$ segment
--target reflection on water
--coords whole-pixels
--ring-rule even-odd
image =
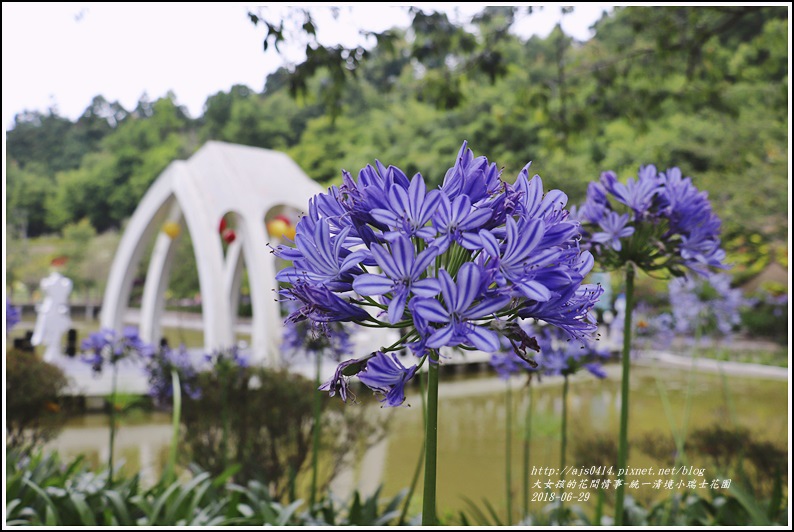
[[[688,431],[719,424],[730,428],[733,422],[749,429],[757,440],[768,440],[786,449],[788,412],[787,381],[727,377],[727,394],[720,375],[696,374],[691,381],[686,371],[633,368],[630,436],[635,440],[650,432],[666,437],[671,434],[671,423],[679,431],[689,411]],[[502,510],[505,499],[505,383],[488,374],[477,376],[443,375],[440,388],[438,486],[439,508],[455,512],[465,508],[462,496],[478,502],[486,498],[498,509]],[[341,490],[354,485],[370,493],[380,483],[384,484],[384,495],[391,496],[409,485],[420,453],[423,430],[418,388],[413,388],[405,403],[413,406],[391,409],[391,428],[388,438],[372,450],[362,462],[334,485]],[[613,372],[602,382],[586,376],[572,379],[569,398],[569,437],[567,464],[581,466],[614,465],[614,459],[604,464],[575,464],[575,447],[600,433],[617,437],[620,411],[619,377]],[[141,470],[151,480],[164,462],[170,437],[169,415],[155,412],[136,422],[127,422],[117,434],[118,454],[126,460],[127,471]],[[535,466],[557,468],[559,464],[562,379],[546,379],[539,385],[535,382],[530,463]],[[106,416],[90,415],[74,421],[48,446],[67,456],[86,454],[91,464],[103,464],[107,457],[108,433]],[[522,438],[528,395],[522,378],[511,381],[514,408],[512,454],[515,507],[520,507]],[[663,464],[641,452],[634,446],[628,465],[640,468],[673,466],[674,456]],[[385,414],[378,402],[362,393],[359,398],[364,404],[349,408],[372,408],[374,416]],[[647,490],[627,493],[648,499],[659,493]],[[707,477],[718,476],[710,464],[690,463],[705,468]],[[669,417],[665,412],[662,395],[669,399]],[[420,507],[418,499],[414,507],[417,512]]]

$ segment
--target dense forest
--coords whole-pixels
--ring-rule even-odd
[[[53,112],[20,112],[7,136],[7,235],[18,240],[50,234],[92,234],[120,228],[151,183],[172,160],[187,158],[207,140],[213,139],[286,151],[311,177],[325,184],[339,181],[341,168],[354,172],[376,158],[439,184],[464,138],[475,151],[504,166],[509,181],[528,160],[547,186],[564,189],[575,203],[583,198],[587,183],[609,168],[624,178],[635,174],[639,165],[678,166],[709,194],[723,220],[724,241],[739,275],[748,275],[785,252],[787,233],[788,96],[788,12],[786,7],[622,7],[595,23],[595,37],[582,43],[565,36],[558,25],[548,37],[523,40],[508,32],[517,10],[510,8],[488,8],[464,27],[451,23],[444,14],[415,12],[412,27],[391,29],[349,67],[354,76],[314,57],[293,71],[282,69],[269,76],[261,90],[239,85],[208,97],[201,117],[190,119],[173,94],[152,102],[144,95],[132,110],[98,96],[75,122]]]

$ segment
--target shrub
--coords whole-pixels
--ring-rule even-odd
[[[752,305],[744,309],[741,314],[742,323],[750,336],[768,338],[782,345],[786,345],[788,338],[788,325],[789,321],[788,310],[788,298],[785,293],[779,294],[764,291],[757,293]]]
[[[61,397],[68,384],[67,378],[59,368],[37,358],[35,354],[13,349],[9,349],[6,354],[6,444],[12,448],[28,449],[50,440],[60,431],[66,416],[61,410]]]
[[[232,463],[240,466],[234,477],[236,482],[262,481],[268,484],[275,500],[283,500],[299,486],[311,454],[311,439],[313,424],[313,394],[318,393],[314,383],[298,375],[263,368],[241,367],[231,378],[221,379],[218,373],[204,372],[199,375],[200,398],[186,400],[181,414],[185,427],[183,445],[190,460],[214,475],[220,474]],[[383,437],[383,427],[366,420],[363,408],[344,409],[341,403],[331,400],[323,393],[322,444],[325,486],[353,454]],[[227,427],[228,441],[224,444],[224,421]],[[224,412],[228,412],[228,419],[223,420]],[[228,461],[223,455],[228,452]]]

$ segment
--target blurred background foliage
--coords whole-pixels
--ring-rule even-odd
[[[377,44],[367,49],[317,45],[314,22],[303,9],[295,12],[308,39],[306,61],[270,74],[261,91],[240,85],[208,97],[202,116],[192,119],[171,94],[152,102],[144,95],[134,110],[97,96],[76,122],[59,116],[56,111],[19,113],[7,135],[8,284],[36,285],[51,256],[67,255],[77,291],[101,290],[109,260],[96,252],[107,247],[132,213],[147,188],[172,160],[187,158],[206,141],[212,139],[286,151],[314,180],[338,184],[341,168],[354,172],[377,158],[411,173],[421,171],[430,182],[439,184],[464,138],[476,152],[504,166],[504,176],[510,181],[529,159],[547,187],[564,189],[574,203],[583,200],[586,184],[610,168],[624,178],[635,174],[639,165],[678,166],[708,193],[723,221],[724,238],[736,283],[742,283],[776,261],[786,268],[788,156],[788,30],[787,7],[626,7],[606,14],[594,25],[595,36],[584,43],[571,39],[558,26],[545,38],[522,39],[507,31],[526,8],[488,7],[464,26],[451,22],[445,14],[412,9],[412,26],[375,34]],[[282,21],[268,21],[252,12],[250,20],[266,30],[264,46],[276,46],[286,38]],[[193,297],[199,287],[183,281],[173,297]],[[194,270],[187,252],[186,271]],[[104,246],[91,248],[102,237]]]

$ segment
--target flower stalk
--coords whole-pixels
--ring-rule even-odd
[[[529,515],[530,485],[529,477],[530,449],[532,430],[533,390],[530,379],[527,385],[528,403],[525,418],[525,422],[523,444],[523,515],[524,519]]]
[[[179,376],[176,369],[172,369],[171,373],[172,381],[172,396],[173,400],[172,421],[172,437],[169,458],[166,468],[165,478],[166,484],[172,483],[176,477],[176,465],[178,453],[180,423],[181,417],[181,386]]]
[[[109,441],[108,472],[107,487],[110,488],[113,482],[114,462],[114,449],[116,429],[116,396],[118,373],[118,367],[116,363],[113,363],[112,382],[109,410],[109,429],[110,427]]]
[[[430,362],[428,370],[427,414],[426,421],[424,490],[422,520],[422,526],[437,526],[436,507],[436,488],[437,454],[438,418],[438,354],[433,350],[430,354]]]
[[[313,509],[316,502],[316,497],[318,478],[320,438],[321,408],[322,410],[321,397],[321,393],[318,389],[321,383],[321,355],[319,351],[315,355],[316,362],[315,381],[315,389],[313,407],[313,428],[312,451],[312,474],[310,492],[309,508]]]
[[[632,317],[634,305],[634,284],[635,272],[633,264],[630,262],[626,264],[626,287],[624,332],[622,358],[621,407],[618,460],[618,470],[621,483],[616,492],[615,517],[615,526],[623,526],[623,511],[625,495],[625,471],[627,462],[628,446],[629,399],[630,387],[630,363],[632,327]]]
[[[513,510],[512,509],[512,480],[511,476],[512,464],[512,451],[511,447],[512,439],[512,397],[510,381],[506,379],[505,408],[506,419],[505,438],[505,447],[506,459],[505,463],[506,495],[506,507],[507,517],[506,524],[509,525],[512,521]]]

